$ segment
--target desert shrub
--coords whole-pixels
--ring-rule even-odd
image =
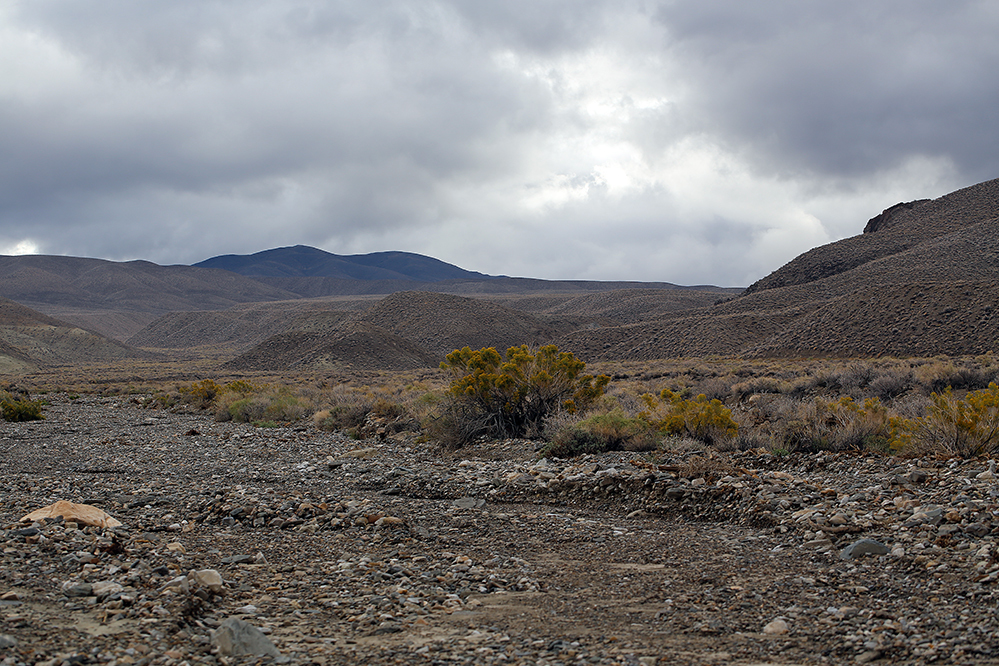
[[[404,405],[394,402],[383,396],[377,396],[370,391],[353,391],[351,392],[340,392],[333,396],[329,407],[315,414],[313,419],[320,428],[328,430],[342,430],[355,439],[362,439],[381,430],[383,434],[405,431],[419,431],[419,422]]]
[[[723,401],[729,397],[732,393],[732,382],[728,381],[723,378],[716,377],[712,377],[701,382],[697,389],[699,393],[703,394],[710,399],[717,399]]]
[[[338,404],[316,413],[314,419],[319,427],[326,430],[344,430],[358,438],[360,428],[364,423],[370,411],[370,404]]]
[[[668,435],[660,442],[659,449],[674,455],[688,455],[694,453],[704,453],[704,442],[684,435]]]
[[[914,373],[914,378],[926,393],[941,393],[949,387],[955,390],[974,390],[987,388],[996,377],[995,371],[987,368],[960,366],[948,361],[934,361],[919,366]]]
[[[257,393],[267,388],[266,385],[258,385],[245,380],[236,380],[226,384],[219,389],[216,393],[234,393],[246,395]]]
[[[30,400],[27,396],[16,395],[6,391],[0,391],[0,413],[4,421],[13,422],[22,422],[43,419],[42,408],[42,402]]]
[[[869,388],[872,393],[880,399],[886,401],[891,400],[902,395],[911,388],[912,382],[912,374],[910,370],[906,369],[895,368],[877,375],[869,384]]]
[[[250,423],[265,421],[294,421],[306,417],[311,411],[311,404],[303,398],[292,393],[290,389],[285,388],[255,387],[249,384],[249,388],[241,385],[238,390],[225,390],[216,397],[216,419],[221,421],[232,420],[237,422]],[[260,392],[244,392],[253,390],[257,388]]]
[[[658,398],[649,393],[642,397],[647,408],[638,415],[652,428],[666,435],[685,435],[712,445],[734,437],[738,431],[738,425],[731,416],[731,410],[727,408],[717,399],[710,400],[703,394],[687,400],[682,395],[665,388]]]
[[[491,347],[474,351],[467,347],[450,353],[440,367],[452,374],[453,379],[446,394],[442,412],[434,422],[434,431],[443,435],[449,445],[459,446],[479,436],[510,437],[532,436],[540,433],[545,418],[561,410],[572,412],[585,409],[602,394],[610,378],[606,376],[582,375],[586,364],[567,352],[559,352],[555,345],[547,345],[534,351],[524,346],[509,348],[504,356]]]
[[[772,443],[771,439],[762,433],[748,429],[740,429],[737,434],[728,444],[732,450],[745,451],[756,449],[769,449]],[[722,450],[728,447],[721,447]]]
[[[837,372],[837,383],[842,390],[849,391],[858,391],[869,384],[874,379],[874,367],[866,363],[857,362],[851,364]]]
[[[217,395],[222,392],[222,387],[213,380],[208,379],[185,386],[178,387],[178,391],[182,402],[193,406],[198,409],[207,409],[211,407]]]
[[[610,412],[592,415],[584,419],[545,425],[545,437],[551,441],[542,450],[542,455],[566,458],[587,453],[596,453],[615,450],[648,451],[657,449],[660,439],[646,421],[637,417],[630,417],[621,410],[617,409]]]
[[[999,449],[999,386],[992,382],[987,388],[970,393],[963,399],[956,398],[949,388],[941,393],[933,393],[930,397],[931,402],[923,417],[909,419],[901,417],[892,418],[892,449],[907,455],[941,454],[966,458],[992,453]]]
[[[571,426],[559,431],[557,435],[540,450],[540,456],[547,458],[571,458],[581,455],[602,453],[609,450],[605,441],[595,434],[580,428]]]
[[[787,382],[774,377],[763,376],[752,378],[735,384],[731,388],[731,393],[740,399],[753,394],[776,393],[782,393],[790,390],[791,385]]]
[[[812,452],[820,450],[844,451],[849,450],[858,451],[867,449],[882,450],[886,447],[890,436],[890,423],[887,410],[877,398],[866,399],[861,406],[847,395],[837,400],[831,401],[820,398],[798,404],[796,409],[788,410],[786,404],[783,418],[771,425],[774,445],[790,452]]]

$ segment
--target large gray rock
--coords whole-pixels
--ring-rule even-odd
[[[226,656],[246,655],[280,657],[280,653],[271,641],[258,629],[252,625],[236,618],[229,618],[221,623],[219,627],[211,633],[211,643],[218,648],[220,653]]]
[[[877,541],[870,539],[861,539],[851,544],[842,550],[840,554],[842,560],[850,560],[867,554],[880,555],[888,554],[890,550],[887,546]]]

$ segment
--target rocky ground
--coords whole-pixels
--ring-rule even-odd
[[[778,458],[764,451],[728,455],[615,453],[570,460],[539,460],[529,441],[490,442],[450,454],[403,438],[356,442],[309,426],[266,429],[144,409],[125,398],[51,396],[44,421],[0,426],[0,664],[237,665],[271,660],[293,663],[535,664],[998,663],[997,612],[999,489],[986,461],[910,460],[823,454]],[[21,516],[59,500],[93,504],[124,524],[100,529],[60,519],[21,524]],[[264,634],[247,656],[223,639],[236,617]]]

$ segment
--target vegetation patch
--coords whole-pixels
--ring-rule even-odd
[[[542,431],[545,419],[561,411],[572,413],[584,411],[603,393],[610,379],[607,375],[584,375],[585,363],[568,352],[560,352],[555,345],[548,345],[532,351],[527,345],[509,348],[504,356],[491,347],[474,351],[467,347],[450,353],[440,367],[451,374],[453,379],[447,392],[443,411],[434,423],[436,432],[450,446],[459,447],[479,436],[512,438],[538,436]]]
[[[950,388],[939,394],[933,393],[930,397],[932,403],[922,417],[909,419],[897,418],[892,420],[892,437],[891,448],[905,455],[921,456],[934,454],[967,458],[987,454],[993,454],[999,446],[999,385],[992,383],[987,388],[969,393],[964,399],[957,398]]]
[[[35,401],[26,396],[20,395],[16,395],[7,391],[0,391],[0,413],[4,421],[15,422],[23,422],[43,419],[42,408],[42,401]]]

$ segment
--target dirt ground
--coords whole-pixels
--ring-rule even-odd
[[[977,469],[954,475],[944,466],[930,469],[941,479],[922,489],[894,484],[898,461],[786,459],[772,461],[769,471],[729,465],[734,476],[675,480],[673,500],[650,501],[654,491],[626,481],[649,457],[616,452],[579,461],[538,461],[531,442],[493,442],[451,453],[409,441],[356,442],[309,426],[265,428],[142,409],[124,399],[55,397],[42,422],[0,425],[0,542],[4,543],[0,585],[0,664],[231,664],[272,659],[227,654],[212,637],[226,618],[239,617],[265,633],[287,663],[413,663],[638,664],[999,663],[991,535],[974,527],[994,506],[994,488],[976,480]],[[943,535],[895,517],[864,523],[865,501],[874,509],[905,496],[919,508],[920,492],[943,494],[974,507],[976,514]],[[106,529],[57,521],[28,525],[20,517],[59,499],[98,506],[125,525]],[[817,535],[800,527],[841,505],[858,528]],[[877,538],[893,552],[844,561],[840,549],[860,537]],[[193,571],[217,570],[225,584],[215,594],[194,584]],[[775,513],[753,519],[753,509],[766,494]]]

